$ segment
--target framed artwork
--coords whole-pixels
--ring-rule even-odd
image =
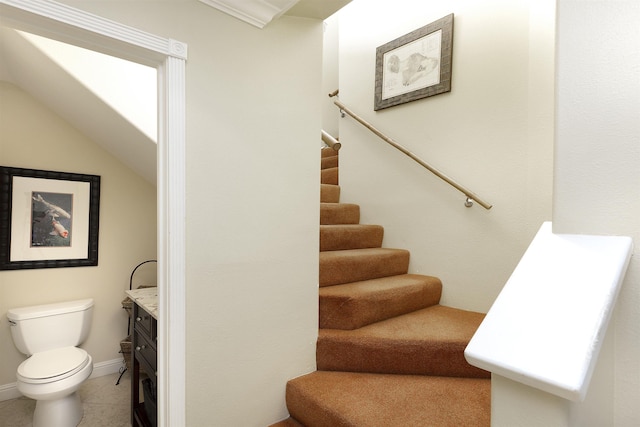
[[[0,270],[10,270],[63,267],[94,266],[98,265],[98,247],[100,184],[100,176],[0,166]]]
[[[452,54],[453,36],[453,13],[425,26],[376,48],[375,90],[374,109],[375,111],[451,91]]]

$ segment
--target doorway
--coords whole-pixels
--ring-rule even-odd
[[[184,43],[159,37],[113,22],[65,5],[41,0],[0,0],[0,9],[3,25],[156,68],[158,72],[158,143],[157,178],[158,200],[157,214],[158,226],[158,286],[160,318],[158,324],[158,407],[158,426],[185,425],[185,284],[185,200],[185,67],[187,47]]]

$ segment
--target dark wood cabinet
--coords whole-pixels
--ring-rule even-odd
[[[134,302],[132,319],[133,327],[131,362],[132,371],[131,392],[131,422],[133,427],[155,427],[157,423],[156,391],[157,387],[157,320],[141,306]],[[145,396],[142,400],[140,395]]]

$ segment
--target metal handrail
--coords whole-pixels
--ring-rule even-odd
[[[483,207],[488,210],[492,208],[492,205],[482,199],[474,193],[454,180],[427,163],[411,152],[377,129],[368,122],[356,114],[347,107],[339,100],[335,100],[334,103],[342,112],[347,114],[364,126],[380,138],[409,157],[441,179],[449,184],[464,194],[467,198],[465,202],[465,207],[471,207],[474,201]],[[338,90],[329,94],[329,97],[337,96]]]
[[[341,143],[335,138],[327,132],[323,130],[321,130],[321,138],[324,143],[328,146],[338,152],[341,147]]]

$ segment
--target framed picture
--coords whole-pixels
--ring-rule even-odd
[[[451,91],[452,54],[453,36],[453,13],[425,26],[376,48],[375,93],[374,110],[378,110]]]
[[[0,166],[0,270],[10,270],[63,267],[94,266],[98,265],[98,243],[100,188],[100,176],[9,167]]]

